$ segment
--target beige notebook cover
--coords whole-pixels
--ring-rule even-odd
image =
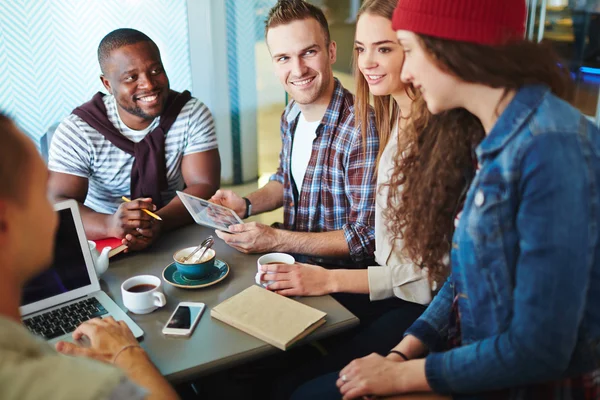
[[[211,316],[262,340],[282,350],[286,350],[290,345],[309,334],[325,322],[326,313],[300,303],[296,301],[274,293],[258,286],[254,285],[226,300],[211,310]]]

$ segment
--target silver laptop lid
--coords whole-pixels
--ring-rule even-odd
[[[56,237],[53,263],[51,267],[29,281],[24,288],[20,310],[21,315],[25,315],[45,309],[100,290],[100,286],[97,277],[81,219],[77,202],[72,199],[55,204],[54,209],[59,213],[59,226]]]

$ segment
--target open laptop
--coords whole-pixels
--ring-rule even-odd
[[[28,282],[24,288],[20,310],[24,325],[33,333],[42,337],[51,343],[61,341],[73,341],[71,334],[80,323],[93,318],[111,316],[117,320],[125,321],[137,339],[143,336],[143,331],[100,287],[86,237],[77,202],[72,199],[55,204],[54,208],[59,214],[59,224],[55,244],[54,262],[50,268]]]

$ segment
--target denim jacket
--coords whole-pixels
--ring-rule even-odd
[[[575,376],[594,370],[600,365],[600,244],[598,236],[600,224],[600,132],[576,109],[556,97],[544,86],[527,86],[520,89],[488,135],[475,150],[480,168],[468,191],[462,214],[453,238],[451,257],[452,274],[424,314],[406,331],[424,342],[432,352],[426,357],[426,377],[432,389],[439,393],[471,393],[527,385]],[[458,296],[462,339],[462,346],[445,352],[436,352],[445,341],[454,296]]]

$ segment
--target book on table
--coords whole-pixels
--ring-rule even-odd
[[[109,258],[114,256],[124,251],[128,247],[122,243],[122,239],[114,238],[105,238],[103,239],[93,240],[96,244],[96,249],[101,253],[104,248],[108,247],[112,248],[111,249],[108,254]]]
[[[211,317],[217,319],[264,341],[284,351],[298,341],[311,333],[325,322],[326,313],[303,304],[258,286],[254,285],[219,304],[211,310]]]

